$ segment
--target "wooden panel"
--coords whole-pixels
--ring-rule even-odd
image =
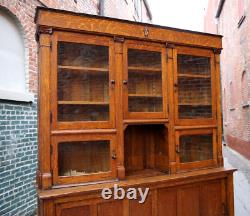
[[[196,33],[191,31],[177,30],[173,28],[166,28],[148,24],[142,23],[143,24],[138,23],[107,18],[101,18],[96,16],[84,15],[80,16],[74,13],[64,12],[52,10],[47,10],[43,8],[38,11],[36,22],[40,25],[50,26],[52,27],[64,29],[91,32],[104,34],[119,35],[132,38],[143,38],[143,39],[159,41],[163,42],[170,41],[173,43],[177,43],[198,46],[204,47],[208,47],[221,48],[222,44],[221,36],[201,33]],[[149,34],[145,37],[145,28],[148,30]]]
[[[123,205],[122,201],[111,201],[113,202],[109,202],[99,203],[98,206],[98,216],[113,216],[115,214],[117,216],[122,216],[123,214]]]
[[[174,189],[158,189],[157,205],[158,211],[158,216],[176,216],[177,214],[177,192],[176,188]]]
[[[177,193],[177,197],[178,207],[177,205],[178,211],[178,216],[198,216],[200,215],[199,208],[199,186],[191,186],[193,187],[189,187],[178,189]]]
[[[50,95],[50,85],[51,85],[49,76],[50,72],[50,66],[51,61],[50,48],[49,49],[50,44],[51,36],[47,34],[44,34],[40,36],[39,47],[39,88],[38,113],[39,111],[38,120],[39,124],[38,125],[38,131],[39,135],[38,139],[39,143],[38,149],[39,153],[38,160],[38,164],[39,174],[37,179],[38,181],[39,188],[47,189],[51,187],[52,183],[51,173],[50,154],[50,103],[48,99],[48,95]]]
[[[145,170],[145,172],[139,174],[147,174],[146,170],[153,170],[167,172],[168,170],[168,137],[167,130],[164,125],[131,125],[126,128],[124,142],[125,156],[125,163],[126,175],[132,175],[136,172]]]
[[[137,216],[142,214],[142,212],[144,216],[152,216],[152,197],[148,195],[148,197],[147,197],[145,202],[141,204],[137,201],[139,200],[131,200],[129,203],[129,216]]]
[[[200,214],[203,216],[221,216],[222,214],[222,192],[221,183],[222,182],[218,181],[216,182],[205,184],[201,186],[200,197]]]
[[[91,216],[90,211],[90,207],[88,206],[83,206],[79,207],[77,207],[62,209],[61,211],[61,215],[59,216],[74,216],[78,215]]]

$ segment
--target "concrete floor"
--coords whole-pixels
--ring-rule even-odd
[[[235,200],[234,198],[235,206],[235,216],[250,216],[250,160],[248,160],[238,153],[227,146],[223,146],[224,163],[225,167],[233,167],[238,169],[239,170],[234,173],[234,194]]]

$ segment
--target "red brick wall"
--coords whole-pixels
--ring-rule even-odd
[[[37,71],[37,44],[35,40],[35,36],[36,28],[34,21],[35,11],[37,6],[41,6],[43,4],[49,7],[64,9],[80,12],[88,12],[94,14],[98,14],[98,3],[97,5],[98,0],[92,0],[80,1],[76,4],[73,0],[28,0],[0,0],[0,8],[8,11],[15,17],[17,21],[20,25],[23,35],[25,43],[26,64],[27,72],[26,70],[27,80],[27,85],[30,92],[37,93],[37,84],[38,80]]]
[[[140,20],[138,16],[135,14],[134,1],[135,0],[106,0],[105,7],[104,6],[105,16],[114,17],[122,19],[132,20],[134,21],[151,22],[148,15],[147,16],[147,11],[143,0],[141,1],[142,9],[142,19]]]
[[[225,1],[222,11],[218,20],[218,33],[223,35],[223,50],[221,56],[222,91],[223,111],[224,120],[223,125],[225,138],[228,145],[250,159],[250,108],[246,105],[250,103],[250,25],[250,0],[244,0],[244,9],[246,18],[239,27],[238,23],[241,17],[239,14],[238,0],[234,1]],[[205,16],[205,23],[211,22],[211,16]],[[215,0],[209,0],[210,4]],[[230,88],[230,82],[232,87]],[[243,78],[243,73],[245,74]],[[215,13],[209,12],[215,14]]]
[[[73,0],[40,0],[40,2],[44,4],[48,7],[53,8],[66,10],[78,12],[93,14],[98,14],[99,9],[98,11],[99,0],[77,0],[76,2]]]
[[[215,20],[215,16],[218,3],[219,0],[209,0],[208,3],[205,16],[204,23],[204,31],[210,33],[217,34],[217,26]]]
[[[35,11],[37,6],[45,6],[53,8],[68,10],[78,12],[93,14],[99,14],[99,0],[77,0],[76,4],[74,0],[8,0],[0,0],[0,9],[8,10],[16,19],[22,29],[25,43],[27,60],[26,64],[27,72],[26,70],[27,78],[27,85],[30,92],[37,93],[37,84],[38,80],[37,73],[37,44],[35,40],[35,36],[36,28],[34,21]],[[125,19],[134,20],[134,4],[132,0],[106,0],[105,2],[104,15],[107,16]],[[146,15],[145,17],[146,12],[144,10],[144,21],[150,21]]]

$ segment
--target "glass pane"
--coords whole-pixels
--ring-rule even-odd
[[[182,55],[178,55],[178,95],[179,107],[178,106],[179,113],[179,118],[184,119],[207,118],[212,118],[212,108],[211,85],[211,77],[210,62],[210,58],[186,55]]]
[[[213,136],[214,135],[211,134],[207,135],[184,135],[180,137],[180,162],[182,163],[198,161],[213,159]]]
[[[59,176],[68,176],[87,175],[93,173],[97,173],[110,171],[110,145],[109,141],[74,141],[72,142],[65,142],[59,143],[58,148],[58,158]]]
[[[161,53],[157,52],[141,50],[129,49],[128,52],[128,108],[129,112],[162,112],[162,82],[161,59]]]
[[[58,92],[58,121],[107,121],[109,117],[109,52],[108,47],[92,45],[63,42],[59,42],[58,49],[58,84],[57,88]]]

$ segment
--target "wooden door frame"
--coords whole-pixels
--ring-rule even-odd
[[[129,112],[128,109],[128,85],[122,85],[123,98],[124,114],[123,113],[124,119],[167,119],[168,117],[167,107],[168,107],[168,92],[167,84],[168,86],[167,75],[167,52],[166,47],[164,44],[158,43],[154,43],[142,41],[132,40],[125,40],[123,47],[123,80],[128,80],[128,56],[127,56],[129,48],[148,51],[155,51],[161,53],[162,83],[162,112]]]
[[[181,119],[179,118],[178,105],[179,104],[178,99],[178,88],[174,87],[174,107],[175,125],[181,125],[185,126],[196,125],[215,125],[216,123],[217,116],[216,115],[217,110],[216,107],[216,94],[217,90],[216,85],[216,76],[215,63],[214,65],[215,59],[213,50],[206,49],[196,48],[182,46],[178,46],[175,48],[174,57],[174,70],[173,74],[174,78],[174,86],[178,86],[178,77],[177,58],[178,54],[183,54],[197,56],[205,57],[209,57],[210,59],[211,87],[211,92],[212,114],[212,118],[208,118],[186,119]]]
[[[180,153],[175,152],[177,153],[176,154],[177,172],[191,170],[199,169],[201,168],[214,167],[218,164],[217,151],[217,129],[213,128],[209,128],[205,129],[194,129],[180,130],[176,130],[175,133],[175,143],[176,149],[179,149],[180,143],[180,136],[185,135],[207,135],[212,134],[213,140],[213,144],[212,142],[213,148],[213,158],[209,160],[198,161],[183,163],[180,162]]]
[[[51,83],[51,112],[52,116],[51,123],[52,130],[59,129],[81,129],[86,128],[90,129],[109,128],[115,128],[115,88],[114,84],[111,84],[111,80],[115,80],[114,68],[115,70],[114,61],[115,56],[114,53],[114,40],[110,37],[84,34],[65,32],[59,31],[55,31],[52,36],[51,67],[50,81]],[[58,122],[57,117],[57,107],[58,109],[57,102],[58,102],[57,95],[57,77],[58,71],[57,69],[58,63],[57,46],[59,41],[97,45],[109,47],[109,121],[80,121],[62,122]]]
[[[114,153],[116,154],[117,149],[116,151],[117,146],[116,141],[116,135],[108,134],[67,134],[63,135],[55,135],[51,137],[51,145],[53,150],[52,153],[51,157],[52,161],[51,161],[53,173],[53,185],[74,184],[78,184],[91,182],[96,181],[100,181],[112,179],[116,179],[117,178],[116,169],[116,159],[112,159],[112,154]],[[96,174],[92,174],[79,176],[70,176],[60,177],[58,174],[58,146],[60,142],[81,141],[100,141],[102,140],[106,140],[110,141],[110,171]]]

